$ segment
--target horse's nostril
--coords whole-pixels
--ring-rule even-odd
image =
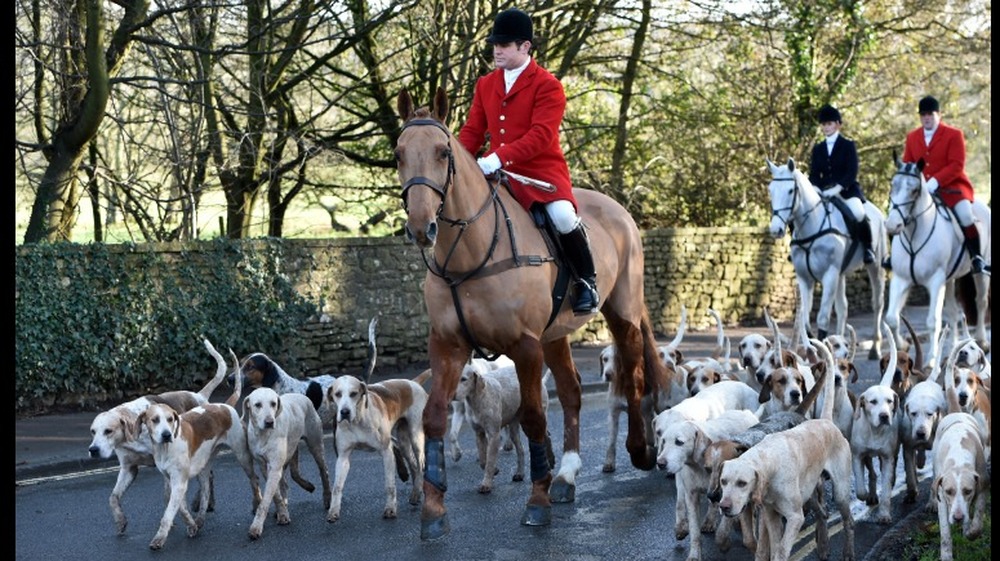
[[[436,222],[431,222],[427,228],[427,235],[428,239],[432,240],[436,239],[437,231],[438,231],[438,227]]]

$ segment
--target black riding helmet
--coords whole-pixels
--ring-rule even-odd
[[[818,112],[818,120],[820,123],[829,122],[834,122],[841,123],[842,121],[840,112],[837,109],[830,105],[823,105]]]
[[[487,38],[487,42],[491,44],[500,44],[519,41],[533,41],[533,31],[531,17],[525,12],[515,8],[510,8],[499,13],[496,17],[490,34]]]

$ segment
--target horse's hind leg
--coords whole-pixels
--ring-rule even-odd
[[[421,540],[437,540],[448,534],[450,530],[444,499],[447,486],[445,468],[445,452],[444,439],[447,426],[447,416],[449,401],[455,392],[460,374],[471,353],[468,347],[446,340],[432,332],[429,342],[430,363],[433,373],[431,380],[432,385],[423,413],[423,426],[425,437],[425,465],[423,477],[424,498],[421,515]]]
[[[581,406],[581,385],[580,376],[573,361],[568,340],[564,338],[543,345],[545,361],[552,372],[558,397],[563,411],[563,452],[558,472],[553,481],[549,493],[552,501],[558,503],[573,502],[575,498],[575,479],[581,468],[582,462],[580,455],[579,415]]]
[[[984,352],[990,352],[990,339],[987,335],[986,330],[986,312],[989,306],[989,300],[990,284],[986,275],[979,274],[973,276],[974,283],[976,292],[974,302],[976,306],[975,316],[976,320],[975,331],[975,339]]]
[[[549,493],[552,477],[549,456],[551,445],[548,434],[546,414],[542,404],[543,394],[541,381],[543,368],[543,350],[540,341],[524,334],[513,348],[507,349],[507,353],[514,361],[521,392],[520,415],[521,427],[528,439],[530,470],[532,489],[521,520],[522,525],[538,526],[551,524],[551,504]]]

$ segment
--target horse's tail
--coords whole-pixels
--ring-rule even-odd
[[[672,387],[671,378],[674,373],[661,361],[648,310],[644,305],[642,310],[641,329],[643,348],[644,378],[644,395],[654,395],[654,407],[657,413],[667,408],[666,403],[657,403],[655,400],[662,396],[669,398]]]

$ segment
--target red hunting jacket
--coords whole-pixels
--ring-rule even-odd
[[[557,200],[569,200],[576,207],[568,166],[560,146],[559,129],[565,112],[566,98],[562,85],[556,77],[532,60],[513,85],[510,92],[505,94],[504,70],[496,69],[480,78],[477,82],[468,118],[458,134],[459,141],[471,154],[476,155],[486,142],[489,134],[489,150],[482,156],[497,153],[503,169],[554,184],[556,192],[547,192],[511,179],[512,189],[515,197],[526,210],[535,202],[547,203]]]
[[[906,138],[903,161],[914,163],[923,157],[925,164],[923,175],[928,179],[935,177],[940,185],[937,192],[947,206],[952,207],[961,199],[974,200],[974,190],[965,172],[966,152],[964,134],[960,129],[946,125],[941,121],[931,140],[930,145],[925,144],[923,127],[919,127],[909,133]]]

